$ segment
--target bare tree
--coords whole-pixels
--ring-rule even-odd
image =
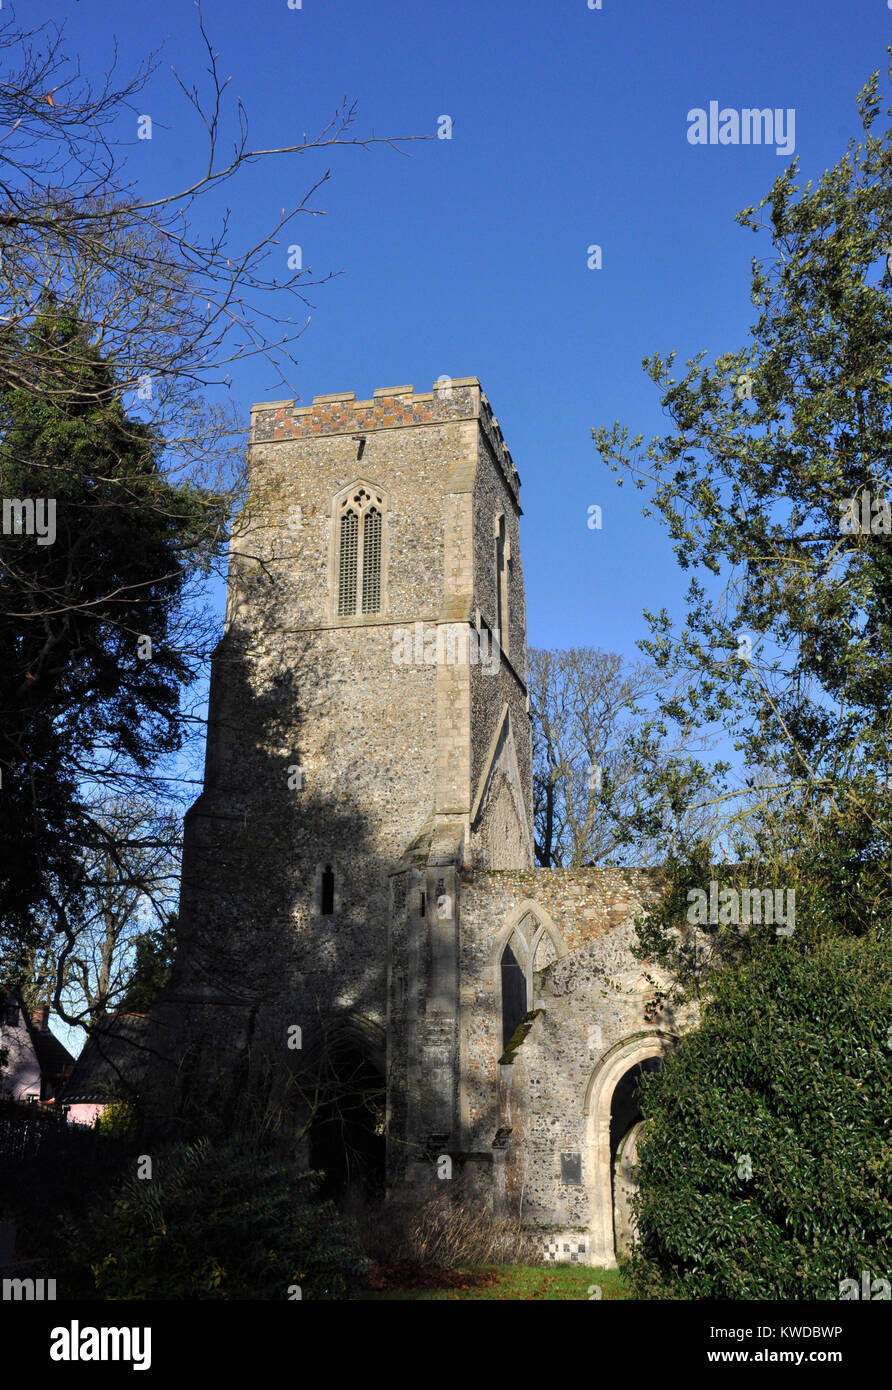
[[[344,99],[330,119],[292,143],[264,147],[251,140],[247,112],[229,88],[197,7],[208,63],[199,82],[172,73],[186,110],[204,134],[204,158],[183,186],[155,198],[142,196],[118,132],[122,109],[132,111],[134,135],[152,134],[138,103],[161,66],[154,54],[130,77],[86,75],[66,50],[64,30],[51,24],[25,28],[10,14],[0,28],[0,476],[3,497],[66,494],[71,505],[56,544],[38,552],[4,530],[0,571],[0,649],[8,674],[0,700],[3,856],[9,866],[26,836],[42,836],[35,872],[41,883],[41,932],[21,935],[5,909],[0,927],[4,974],[40,957],[48,943],[58,964],[52,1004],[70,1023],[65,991],[76,975],[89,996],[87,1013],[110,995],[111,966],[130,893],[147,893],[153,869],[134,860],[131,828],[95,814],[95,786],[120,806],[130,797],[180,808],[189,792],[181,739],[203,732],[200,699],[184,710],[176,690],[198,679],[218,634],[204,603],[208,574],[224,562],[228,516],[244,500],[244,426],[225,396],[239,365],[260,356],[283,388],[307,319],[307,289],[316,284],[291,238],[298,218],[323,215],[315,196],[332,174],[323,161],[335,148],[385,145],[402,152],[405,139],[355,133],[356,105]],[[301,192],[259,238],[239,239],[225,202],[246,167],[268,159],[292,163],[311,163]],[[103,526],[112,534],[125,512],[164,538],[158,570],[106,568]],[[21,428],[32,401],[54,428],[87,419],[103,450],[93,458],[58,452],[49,462],[40,446],[40,430]],[[87,646],[125,674],[98,699],[86,679],[72,680]],[[167,666],[136,651],[153,616],[164,639]],[[102,879],[108,913],[87,959],[82,954]],[[132,737],[123,744],[102,712],[116,698]],[[59,737],[66,739],[55,780],[40,784]],[[63,831],[69,859],[52,858]],[[139,737],[137,716],[145,711],[146,738]],[[71,563],[47,559],[54,548]],[[35,748],[35,719],[44,744]]]
[[[50,24],[23,31],[11,17],[0,30],[0,55],[16,53],[19,62],[0,83],[0,229],[5,229],[0,284],[3,323],[14,328],[30,321],[48,290],[60,301],[73,303],[92,328],[91,345],[116,363],[120,389],[133,392],[162,435],[194,464],[196,450],[217,448],[226,421],[209,409],[203,395],[210,384],[229,384],[235,365],[260,354],[274,367],[280,381],[306,323],[304,289],[313,283],[298,254],[283,255],[283,236],[300,216],[323,216],[313,197],[331,176],[330,167],[311,174],[306,192],[282,212],[259,240],[244,245],[232,237],[229,208],[222,208],[216,231],[201,235],[195,224],[200,202],[231,185],[246,165],[275,158],[321,155],[336,147],[386,145],[396,150],[412,138],[353,134],[357,106],[345,98],[320,130],[293,143],[263,148],[251,143],[247,113],[240,99],[225,101],[231,78],[221,76],[216,54],[196,5],[208,62],[203,84],[185,81],[173,70],[174,80],[206,140],[205,161],[182,187],[151,200],[140,197],[113,129],[122,105],[131,107],[139,135],[151,135],[151,119],[133,104],[159,66],[156,54],[131,78],[116,80],[113,69],[95,84],[64,51],[63,31]],[[28,383],[27,362],[0,352],[0,375]],[[273,310],[266,302],[273,290],[293,294],[297,317],[281,317],[281,297]],[[51,374],[43,373],[41,390],[53,391]],[[267,266],[274,254],[282,277]]]
[[[180,821],[167,804],[130,797],[119,800],[99,799],[90,806],[94,835],[83,851],[83,895],[76,906],[61,894],[54,919],[39,945],[27,957],[23,994],[30,1007],[59,992],[64,1020],[85,1029],[122,1006],[131,984],[140,939],[167,928],[175,912],[181,837]]]
[[[652,697],[661,686],[660,674],[643,662],[627,664],[621,656],[589,647],[564,650],[529,650],[528,663],[531,712],[533,720],[533,780],[536,859],[541,866],[574,867],[610,862],[654,862],[671,843],[673,830],[695,817],[701,830],[710,810],[690,811],[689,799],[674,796],[669,771],[683,766],[696,749],[706,745],[702,735],[693,738],[685,728],[670,747],[664,727],[651,716]]]

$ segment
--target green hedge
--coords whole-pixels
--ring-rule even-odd
[[[892,1278],[892,946],[886,941],[863,939],[826,942],[805,954],[791,942],[780,941],[758,961],[720,979],[698,1030],[684,1037],[662,1073],[645,1079],[642,1089],[646,1127],[639,1148],[638,1245],[627,1271],[638,1297],[745,1299],[837,1299],[843,1279]]]

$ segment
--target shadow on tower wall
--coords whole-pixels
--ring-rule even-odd
[[[302,1163],[325,1168],[328,1193],[358,1180],[370,1191],[380,1185],[384,1165],[386,953],[393,848],[385,840],[373,806],[387,797],[387,766],[371,766],[360,719],[352,747],[344,738],[312,739],[318,765],[307,766],[301,756],[308,720],[328,722],[339,715],[345,652],[342,644],[287,630],[288,586],[268,573],[255,572],[245,593],[264,620],[260,637],[235,626],[221,639],[213,663],[204,792],[186,816],[178,950],[172,977],[152,1012],[148,1069],[140,1091],[146,1136],[162,1139],[239,1133],[286,1145]],[[330,761],[318,766],[319,746],[331,748]],[[322,886],[329,865],[334,880]]]

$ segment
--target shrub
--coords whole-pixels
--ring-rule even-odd
[[[0,1208],[5,1216],[17,1223],[16,1251],[18,1260],[38,1261],[49,1277],[56,1277],[66,1244],[61,1225],[63,1218],[82,1219],[91,1205],[126,1173],[134,1149],[118,1135],[109,1136],[82,1126],[66,1124],[62,1114],[48,1115],[30,1107],[10,1102],[0,1102]]]
[[[288,1300],[299,1285],[302,1299],[344,1299],[361,1280],[366,1266],[351,1228],[330,1205],[313,1199],[319,1182],[317,1174],[297,1171],[282,1159],[244,1150],[233,1142],[216,1148],[205,1138],[190,1146],[178,1145],[153,1157],[152,1178],[130,1177],[83,1221],[69,1226],[67,1285],[77,1296],[108,1299]]]
[[[513,1264],[535,1265],[541,1262],[541,1242],[522,1227],[518,1217],[494,1217],[481,1198],[459,1178],[438,1184],[423,1200],[379,1203],[356,1214],[365,1252],[378,1264],[404,1264],[429,1268],[452,1269],[483,1264]]]
[[[806,953],[784,940],[746,968],[720,977],[699,1029],[683,1039],[662,1072],[644,1080],[641,1106],[647,1122],[639,1148],[637,1211],[639,1242],[627,1269],[637,1296],[736,1299],[838,1299],[841,1282],[869,1269],[875,1277],[892,1278],[892,1152],[890,1146],[892,1039],[892,946],[886,941],[865,939],[829,941]]]
[[[139,1132],[139,1120],[134,1106],[128,1102],[122,1101],[110,1105],[100,1113],[95,1122],[95,1129],[104,1136],[125,1142],[135,1140]]]

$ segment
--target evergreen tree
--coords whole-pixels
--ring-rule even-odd
[[[695,809],[709,801],[719,814],[709,836],[675,846],[673,869],[677,888],[707,887],[721,853],[751,885],[798,887],[796,937],[889,930],[892,881],[890,791],[892,780],[892,407],[892,128],[875,134],[882,110],[876,73],[857,97],[864,137],[816,182],[800,187],[795,159],[760,204],[737,215],[742,226],[770,234],[774,255],[752,266],[751,300],[758,312],[747,346],[719,355],[710,366],[699,353],[678,380],[671,375],[674,354],[645,361],[674,428],[645,447],[619,424],[592,432],[603,461],[649,491],[648,506],[669,527],[680,566],[693,572],[683,626],[675,628],[666,610],[648,616],[652,635],[641,644],[670,683],[660,714],[681,727],[724,728],[743,765],[736,784],[718,767],[709,793],[677,757],[654,771],[645,801],[657,803],[672,789]],[[668,928],[679,925],[676,903],[650,916],[646,953],[672,957]]]
[[[222,538],[222,501],[185,484],[171,485],[162,472],[163,443],[146,424],[127,417],[111,365],[89,341],[88,327],[48,301],[21,345],[23,356],[40,378],[32,389],[0,380],[0,493],[5,507],[0,549],[0,899],[7,971],[26,948],[32,951],[47,923],[72,931],[84,890],[80,851],[102,835],[89,811],[89,791],[117,776],[135,784],[162,755],[177,749],[182,736],[180,693],[196,674],[191,661],[173,644],[190,575],[207,564]]]

